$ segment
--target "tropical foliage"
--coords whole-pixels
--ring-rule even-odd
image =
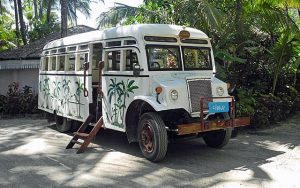
[[[26,85],[22,88],[20,90],[20,86],[18,83],[14,82],[8,86],[8,91],[6,95],[0,95],[0,114],[30,114],[37,113],[38,111],[38,102],[37,104],[38,99],[37,95],[33,93],[31,87]]]
[[[63,23],[61,31],[65,37],[67,28],[72,25],[77,25],[77,16],[78,12],[82,13],[84,16],[89,17],[91,11],[90,4],[93,0],[47,0],[49,1],[41,0],[29,0],[25,1],[19,0],[0,0],[0,51],[11,49],[33,42],[46,36],[55,31],[60,31],[60,22]],[[92,2],[104,3],[104,0],[96,0]],[[57,8],[62,10],[61,15],[58,14]]]
[[[218,77],[236,86],[238,93],[237,116],[251,116],[253,125],[258,126],[268,126],[285,118],[292,111],[300,108],[300,98],[298,93],[300,90],[300,75],[299,71],[300,57],[300,1],[296,0],[226,0],[222,1],[214,0],[209,1],[205,0],[157,0],[151,1],[145,0],[141,6],[137,7],[133,7],[122,4],[118,4],[110,10],[99,15],[98,20],[98,24],[99,28],[121,25],[140,23],[162,23],[183,25],[197,28],[208,34],[212,39],[218,71]]]

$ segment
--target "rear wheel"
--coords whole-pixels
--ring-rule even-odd
[[[72,121],[68,121],[67,118],[56,115],[55,118],[56,125],[56,129],[60,132],[66,132],[70,131],[72,125]]]
[[[146,158],[151,161],[155,162],[160,161],[165,157],[167,150],[168,144],[167,131],[166,131],[164,122],[158,114],[151,112],[143,114],[139,122],[138,129],[138,135],[139,145],[142,152],[145,157]]]
[[[203,136],[203,138],[206,144],[211,147],[216,148],[221,148],[226,145],[229,141],[230,137],[231,139],[232,128],[226,128],[228,129],[221,130],[210,132]]]

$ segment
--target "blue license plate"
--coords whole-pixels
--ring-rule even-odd
[[[209,102],[208,105],[209,109],[209,113],[215,113],[228,112],[229,110],[229,103],[227,102]]]

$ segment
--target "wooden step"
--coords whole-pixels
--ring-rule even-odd
[[[67,146],[66,149],[72,148],[75,144],[77,144],[81,145],[77,152],[77,154],[84,152],[84,151],[90,143],[92,140],[103,126],[103,117],[100,118],[89,133],[86,133],[87,126],[90,124],[93,118],[93,117],[91,114],[86,120],[74,134],[73,138],[71,140]],[[78,139],[84,140],[82,141],[84,142],[79,142]]]
[[[75,140],[71,140],[71,142],[79,145],[82,145],[83,143]]]
[[[80,138],[86,138],[90,135],[88,133],[74,132],[74,135],[78,136]]]

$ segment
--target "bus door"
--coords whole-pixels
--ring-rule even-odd
[[[102,55],[103,47],[102,43],[94,43],[93,45],[92,43],[91,58],[91,62],[92,78],[92,102],[90,105],[90,113],[94,115],[96,117],[96,121],[100,118],[102,114],[101,99],[99,93],[98,94],[99,88],[98,90],[99,84],[99,71],[101,71],[101,69],[99,67],[99,62],[103,61],[102,60]]]

